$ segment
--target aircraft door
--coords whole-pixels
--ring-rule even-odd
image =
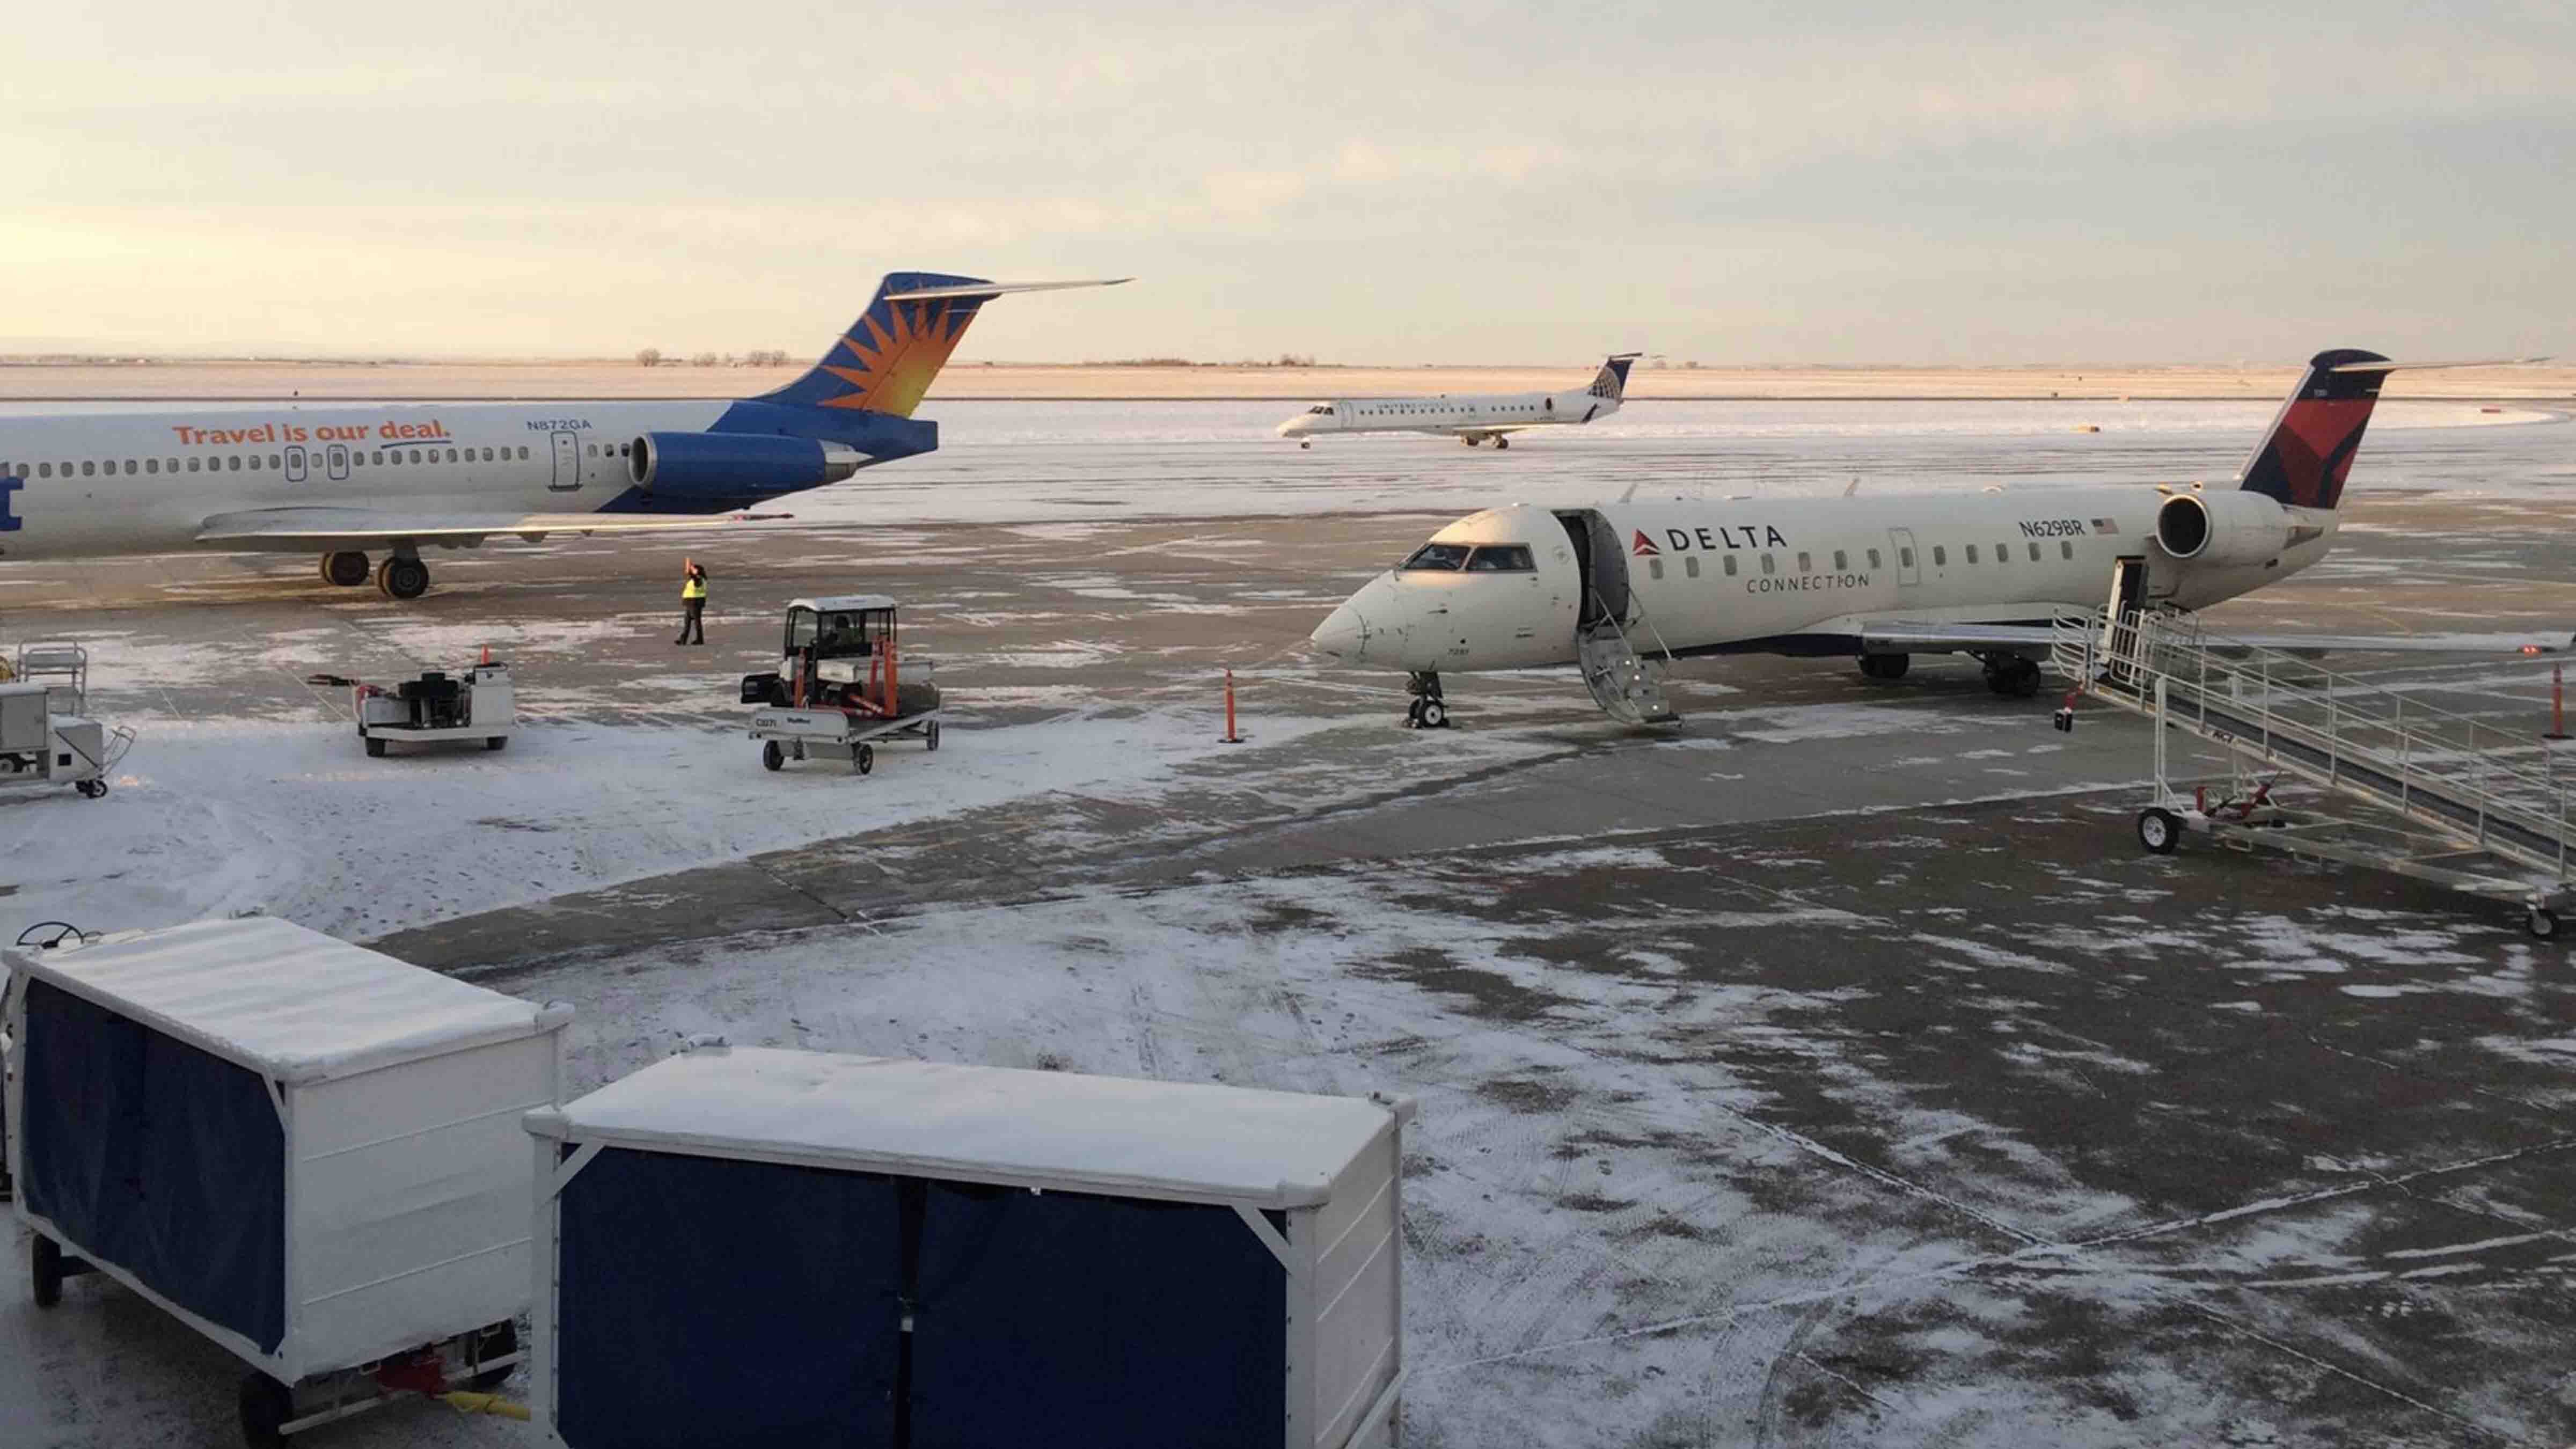
[[[1899,587],[1918,587],[1921,580],[1919,563],[1914,536],[1910,529],[1891,528],[1889,534]]]
[[[1606,621],[1624,625],[1631,607],[1626,555],[1616,531],[1599,511],[1586,510],[1562,515],[1570,528],[1579,522],[1584,534],[1583,596],[1578,611],[1578,630]]]
[[[576,433],[558,431],[551,435],[553,470],[550,488],[555,491],[574,491],[582,487],[580,450]]]
[[[306,481],[308,474],[308,462],[305,448],[298,446],[290,446],[285,449],[284,462],[287,481],[297,483]]]
[[[327,450],[326,459],[327,476],[334,481],[344,481],[348,478],[350,466],[349,450],[345,444],[331,444]]]
[[[2144,556],[2122,556],[2115,561],[2101,647],[2114,678],[2128,683],[2137,651],[2136,619],[2148,598],[2148,563]]]

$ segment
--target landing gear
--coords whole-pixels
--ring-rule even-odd
[[[1499,450],[1509,449],[1510,442],[1508,437],[1497,435],[1494,439],[1494,446]]]
[[[1435,729],[1448,727],[1449,723],[1439,677],[1435,671],[1418,671],[1409,676],[1407,689],[1415,697],[1409,702],[1406,723],[1409,728]]]
[[[1301,450],[1311,449],[1311,441],[1300,440],[1299,446]]]
[[[2547,940],[2554,938],[2559,932],[2559,920],[2554,911],[2542,906],[2529,907],[2525,925],[2530,935],[2536,939]]]
[[[376,570],[376,581],[380,591],[389,598],[406,601],[423,596],[429,585],[429,569],[416,555],[398,553],[385,558]]]
[[[1876,680],[1890,681],[1903,678],[1910,670],[1910,654],[1896,653],[1892,654],[1864,654],[1859,657],[1859,668],[1864,677]]]
[[[2042,671],[2037,663],[2019,655],[2000,654],[1985,656],[1985,677],[1990,690],[2001,697],[2028,698],[2035,696],[2042,683]]]
[[[1478,446],[1481,440],[1473,435],[1462,435],[1460,441],[1466,446],[1472,448]]]
[[[366,553],[359,551],[334,551],[323,555],[320,562],[320,574],[326,582],[339,587],[356,587],[367,583],[370,573],[370,565]]]

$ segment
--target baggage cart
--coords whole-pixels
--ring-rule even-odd
[[[771,772],[807,758],[848,759],[854,772],[865,776],[873,769],[876,742],[897,736],[917,737],[933,752],[940,744],[940,692],[933,680],[934,662],[899,654],[897,602],[885,595],[842,595],[795,599],[788,607],[781,668],[741,677],[740,702],[758,706],[749,719],[749,737],[762,742],[762,764]]]

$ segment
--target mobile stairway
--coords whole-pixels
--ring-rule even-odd
[[[1613,719],[1634,726],[1662,725],[1679,721],[1657,679],[1638,655],[1620,621],[1604,609],[1595,594],[1595,620],[1578,628],[1577,641],[1579,666],[1595,704]],[[1651,629],[1639,608],[1628,623]],[[1666,663],[1672,657],[1665,649]]]
[[[2570,777],[2545,740],[2410,698],[2400,689],[2326,671],[2307,658],[2206,633],[2192,615],[2153,610],[2103,611],[2055,620],[2050,665],[2080,692],[2153,721],[2153,794],[2136,819],[2140,843],[2151,852],[2171,853],[2187,829],[2239,848],[2261,846],[2389,871],[2523,907],[2532,936],[2553,938],[2569,900]],[[2176,781],[2168,741],[2177,730],[2220,748],[2229,768],[2224,779]],[[2273,785],[2290,775],[2365,809],[2349,813],[2286,811],[2272,797]]]

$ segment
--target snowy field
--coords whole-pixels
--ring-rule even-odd
[[[1445,516],[1502,499],[1589,501],[1635,486],[1804,492],[2225,476],[2272,404],[2011,404],[1664,404],[1498,454],[1431,440],[1355,440],[1301,452],[1266,438],[1273,405],[945,404],[946,450],[798,502],[821,532],[746,531],[717,546],[714,649],[674,655],[661,555],[590,540],[458,557],[416,607],[324,588],[303,559],[0,569],[0,627],[96,644],[101,712],[145,730],[106,801],[0,792],[0,929],[52,917],[122,927],[258,909],[361,940],[393,934],[499,990],[572,1002],[575,1090],[624,1075],[701,1031],[732,1041],[1422,1099],[1406,1186],[1410,1445],[2535,1443],[2571,1440],[2576,977],[2502,913],[2375,877],[2215,854],[2143,857],[2127,837],[2144,736],[2105,719],[2064,737],[1948,660],[1883,689],[1831,661],[1711,660],[1677,672],[1678,737],[1633,736],[1600,723],[1568,672],[1451,683],[1461,730],[1401,732],[1393,678],[1317,667],[1292,646],[1331,603]],[[2447,404],[2389,404],[2364,447],[2345,551],[2260,604],[2271,626],[2456,631],[2576,617],[2562,498],[2576,479],[2565,426]],[[897,592],[959,711],[938,755],[894,744],[865,780],[821,762],[767,775],[737,728],[730,679],[773,648],[777,602],[820,580]],[[0,1272],[0,1449],[224,1441],[231,1361],[94,1279],[39,1316],[16,1267]],[[508,750],[361,755],[340,695],[300,677],[458,663],[488,642],[518,668],[525,725]],[[2408,663],[2410,685],[2534,729],[2548,697],[2545,663]],[[313,1446],[525,1444],[515,1426],[411,1409],[322,1431]],[[1220,668],[1243,674],[1251,745],[1216,742]]]

